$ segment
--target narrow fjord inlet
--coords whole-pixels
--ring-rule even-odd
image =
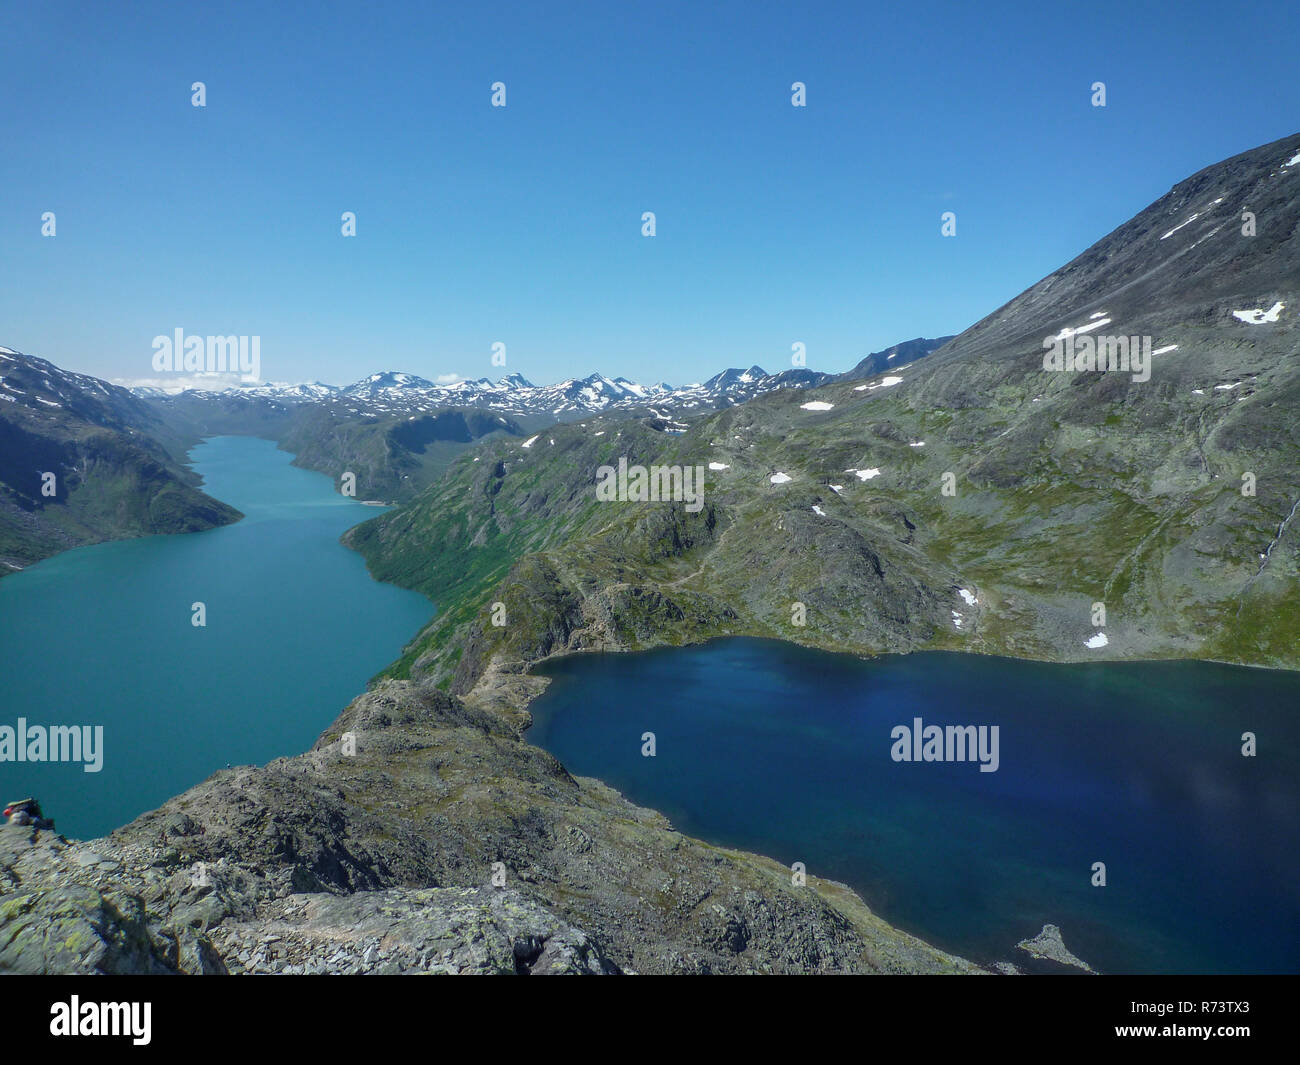
[[[11,726],[22,716],[30,726],[98,724],[103,727],[102,769],[89,773],[76,763],[13,763],[3,766],[7,792],[39,795],[61,831],[84,839],[107,833],[228,764],[258,763],[301,752],[365,683],[395,656],[434,611],[425,597],[371,580],[360,558],[337,543],[340,533],[374,512],[339,494],[324,476],[290,466],[291,456],[267,440],[225,436],[198,445],[191,455],[208,493],[246,514],[238,523],[196,534],[127,540],[68,551],[0,582],[0,651],[4,672],[0,720]],[[203,601],[206,625],[193,626],[191,606]]]

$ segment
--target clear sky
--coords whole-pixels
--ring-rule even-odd
[[[475,377],[518,371],[539,384],[592,372],[683,384],[735,365],[787,368],[792,342],[805,343],[810,367],[837,371],[898,340],[958,332],[1071,258],[1198,169],[1300,129],[1300,3],[1132,3],[702,3],[84,3],[0,2],[0,343],[109,380],[152,378],[152,338],[168,333],[260,335],[263,378],[345,383],[380,369]],[[807,107],[791,107],[792,82],[807,83]],[[940,236],[942,212],[957,213],[957,236]],[[1106,82],[1107,107],[1090,105],[1092,82]],[[357,236],[340,235],[342,212],[356,212]],[[490,365],[495,341],[508,345],[505,370]],[[191,106],[192,82],[206,83],[206,108]],[[642,211],[656,212],[657,235],[642,237]],[[494,81],[506,83],[506,108],[490,106]],[[55,212],[56,237],[41,236],[43,213]]]

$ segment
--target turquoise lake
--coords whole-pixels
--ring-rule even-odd
[[[265,439],[220,436],[194,447],[190,457],[207,493],[239,509],[247,516],[236,524],[199,533],[121,541],[67,551],[0,581],[0,725],[103,725],[103,770],[87,774],[81,765],[0,762],[0,799],[8,801],[34,793],[61,833],[82,838],[104,835],[230,764],[258,764],[306,750],[372,676],[394,660],[435,611],[425,596],[371,580],[362,559],[337,541],[343,531],[381,512],[339,494],[328,476],[290,466],[292,456]],[[206,604],[206,628],[191,625],[191,603]]]
[[[639,803],[662,811],[686,834],[760,853],[854,887],[880,916],[931,942],[982,963],[1008,960],[1031,970],[1050,970],[1013,946],[1050,923],[1060,926],[1066,948],[1102,972],[1297,972],[1300,957],[1300,675],[1195,662],[1059,665],[946,653],[923,653],[864,661],[765,640],[727,639],[699,646],[634,654],[592,654],[554,660],[537,670],[554,681],[534,705],[530,740],[554,753],[574,774],[599,777]],[[998,771],[981,773],[976,762],[895,762],[891,731],[920,717],[925,725],[998,725]],[[1105,862],[1107,886],[1091,886],[1094,862]],[[1243,757],[1241,736],[1256,733],[1257,756]],[[656,736],[656,756],[642,756],[643,733]]]

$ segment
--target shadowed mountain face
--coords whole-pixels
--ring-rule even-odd
[[[546,446],[491,445],[409,505],[366,524],[351,535],[378,575],[420,587],[444,608],[393,673],[427,676],[465,692],[555,652],[595,646],[641,647],[743,632],[862,652],[933,647],[1058,659],[1195,656],[1294,667],[1300,663],[1299,439],[1300,371],[1300,135],[1209,166],[1078,257],[919,363],[892,374],[768,394],[665,435],[654,422],[613,425],[601,419],[548,432]],[[599,465],[632,462],[707,466],[706,505],[692,514],[679,503],[597,503],[594,488]],[[1090,370],[1074,353],[1118,351],[1121,337],[1149,356],[1146,369]],[[1071,370],[1044,369],[1058,342],[1071,341]],[[510,624],[492,627],[485,612],[492,602],[505,603]],[[806,625],[791,624],[793,602],[806,607]]]
[[[147,534],[195,531],[229,523],[239,517],[238,511],[205,495],[195,487],[198,479],[178,463],[179,442],[147,404],[127,390],[84,375],[65,372],[46,361],[0,347],[0,577],[69,547]]]
[[[442,473],[454,458],[483,436],[495,434],[520,435],[525,431],[513,418],[484,409],[450,407],[441,403],[427,410],[394,413],[387,402],[372,404],[366,399],[344,398],[341,391],[329,386],[267,386],[211,391],[189,390],[176,394],[146,392],[142,397],[153,419],[188,446],[213,435],[252,435],[272,439],[294,454],[294,465],[324,473],[337,482],[346,471],[355,474],[357,494],[364,499],[407,500]],[[399,374],[382,374],[367,380],[382,397],[384,388],[421,388],[421,379]]]
[[[521,436],[524,430],[511,418],[484,410],[444,408],[432,412],[400,416],[362,416],[336,404],[303,406],[296,410],[288,429],[279,437],[282,447],[295,453],[294,464],[326,473],[337,481],[346,470],[356,474],[359,497],[383,500],[406,499],[440,475],[455,458],[480,439],[495,435]]]
[[[936,338],[918,338],[898,344],[879,352],[872,353],[860,361],[854,368],[842,375],[844,380],[858,380],[878,374],[897,370],[904,366],[915,362],[933,353],[954,338],[951,336]]]

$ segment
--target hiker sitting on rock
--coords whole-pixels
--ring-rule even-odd
[[[3,816],[7,818],[9,824],[20,826],[29,826],[37,829],[51,831],[54,827],[53,820],[44,818],[38,801],[33,798],[27,798],[17,802],[11,803],[4,809]]]

